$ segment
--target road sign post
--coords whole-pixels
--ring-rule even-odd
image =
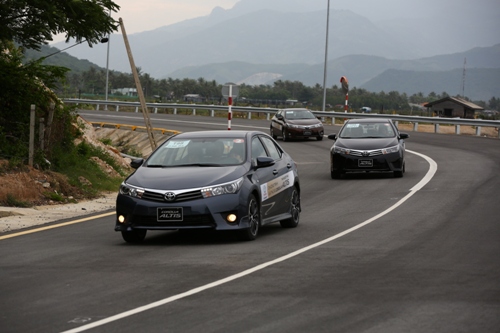
[[[239,87],[233,83],[226,83],[222,88],[222,96],[228,99],[228,130],[232,130],[231,129],[232,111],[233,97],[237,97],[239,91]]]
[[[349,92],[348,79],[344,76],[342,76],[340,80],[340,81],[342,88],[343,91],[345,95],[345,99],[344,112],[347,113],[348,107],[348,90]]]

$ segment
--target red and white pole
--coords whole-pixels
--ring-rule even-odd
[[[228,104],[228,130],[231,130],[231,126],[232,112],[231,108],[232,106],[232,85],[229,85],[229,89]]]
[[[344,112],[347,113],[348,109],[348,93],[346,93],[345,98]]]

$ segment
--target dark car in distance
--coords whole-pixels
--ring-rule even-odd
[[[296,108],[290,108],[288,109],[283,109],[277,112],[271,119],[270,132],[271,136],[276,140],[279,135],[285,141],[292,139],[304,139],[312,137],[322,141],[324,134],[324,127],[322,122],[308,109]]]
[[[374,118],[364,118],[362,119],[351,119],[345,122],[340,130],[339,134],[329,134],[328,138],[336,141],[330,149],[330,170],[332,179],[337,179],[348,172],[393,172],[394,177],[403,177],[405,170],[405,144],[404,140],[410,137],[405,133],[401,133],[390,119]]]
[[[205,131],[181,133],[171,137],[156,149],[146,160],[142,159],[133,160],[131,165],[136,170],[122,182],[117,197],[115,231],[119,231],[126,242],[134,243],[143,241],[148,230],[185,230],[192,229],[233,230],[237,232],[246,240],[255,239],[261,226],[279,221],[284,228],[293,228],[298,225],[301,208],[300,203],[300,186],[298,172],[295,161],[268,135],[258,131],[229,131]]]

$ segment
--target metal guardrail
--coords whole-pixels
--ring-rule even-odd
[[[417,132],[419,123],[434,124],[434,129],[435,133],[439,133],[439,125],[455,125],[455,134],[460,134],[460,126],[473,126],[477,136],[481,136],[481,127],[495,127],[499,133],[497,138],[500,138],[500,121],[496,120],[467,119],[459,118],[426,117],[389,114],[353,113],[322,111],[311,111],[317,116],[324,118],[330,118],[334,124],[336,118],[348,119],[355,118],[388,118],[393,120],[396,124],[399,122],[408,122],[413,124],[413,130]],[[172,109],[174,114],[177,114],[178,110],[190,110],[194,116],[197,110],[206,110],[210,111],[210,116],[215,117],[215,111],[228,111],[229,106],[221,105],[180,104],[176,103],[146,103],[147,107],[152,109],[154,113],[158,113],[158,110],[167,109]],[[63,99],[64,103],[95,105],[98,111],[101,105],[105,106],[106,111],[108,106],[114,106],[115,110],[119,111],[120,107],[131,107],[135,108],[135,112],[139,112],[140,102],[107,101],[99,100],[69,99]],[[231,106],[232,112],[246,112],[248,120],[252,118],[252,113],[265,114],[267,120],[280,109],[276,108],[244,107],[238,106]]]

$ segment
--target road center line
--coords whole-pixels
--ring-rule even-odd
[[[158,307],[201,292],[224,284],[246,276],[263,269],[294,257],[344,236],[357,230],[371,223],[394,210],[401,205],[426,185],[433,177],[437,170],[437,163],[428,156],[413,151],[405,150],[419,156],[426,160],[429,164],[429,169],[424,177],[412,188],[408,194],[392,206],[375,216],[353,227],[333,236],[295,251],[283,256],[230,276],[176,295],[115,315],[80,327],[62,332],[63,333],[71,333],[82,332],[97,327]]]

